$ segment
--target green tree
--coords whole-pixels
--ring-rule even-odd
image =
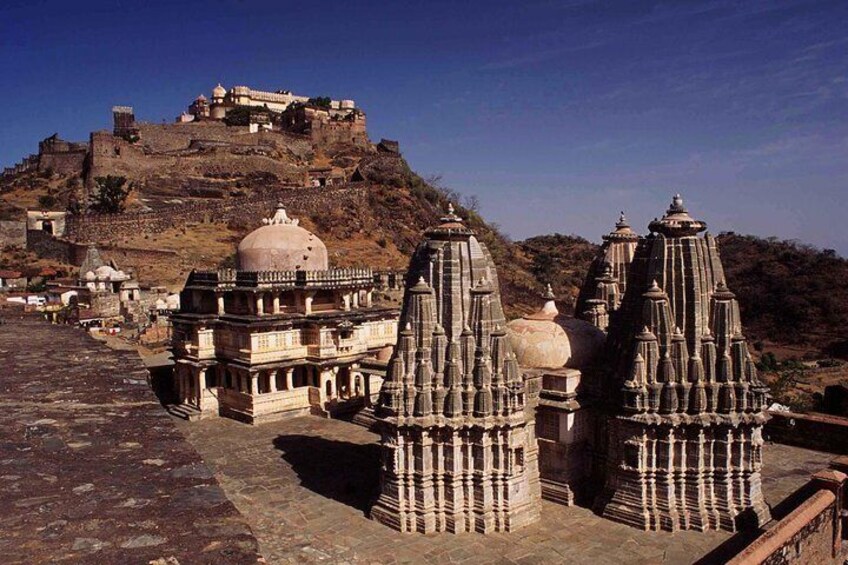
[[[54,196],[49,194],[45,194],[40,196],[38,200],[39,206],[41,209],[46,210],[51,209],[55,207],[57,202]]]
[[[125,186],[127,181],[126,177],[109,175],[105,177],[96,177],[95,181],[98,190],[94,197],[94,201],[90,208],[94,211],[100,213],[114,214],[123,212],[128,195],[132,188],[132,185]]]
[[[307,104],[316,106],[322,108],[331,108],[331,97],[315,97],[308,100]]]

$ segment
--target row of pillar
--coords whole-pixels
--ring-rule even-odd
[[[229,375],[235,386],[225,387],[254,395],[295,390],[293,367],[259,373],[250,373],[246,375],[238,373]],[[203,394],[207,387],[207,368],[184,366],[182,370],[177,370],[175,376],[176,391],[179,403],[192,405],[203,410]],[[305,377],[306,382],[302,386],[314,386],[319,388],[322,402],[340,397],[337,380],[339,367],[318,371],[317,367],[304,364],[304,370],[308,372]],[[345,399],[362,396],[367,399],[370,395],[369,378],[352,367],[348,367],[347,392]],[[218,386],[226,386],[227,376],[224,372],[218,380]],[[280,370],[285,375],[284,381],[278,387],[278,378]],[[245,387],[243,382],[245,378],[250,380]],[[357,376],[361,380],[357,388]],[[260,383],[260,378],[267,381]]]
[[[373,303],[373,290],[367,290],[360,301],[360,291],[349,292],[341,295],[340,307],[345,311],[359,308],[362,301],[362,306],[370,308]],[[273,293],[271,302],[270,310],[266,309],[265,293],[257,293],[254,298],[254,314],[261,316],[266,314],[281,314],[281,309],[280,293]],[[316,291],[308,291],[303,293],[295,292],[295,309],[308,315],[312,314],[312,306]],[[217,296],[217,306],[218,316],[226,313],[224,294],[220,292]]]

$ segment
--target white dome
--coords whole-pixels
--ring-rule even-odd
[[[218,82],[217,86],[212,89],[212,94],[213,98],[223,98],[226,94],[226,89],[219,83]]]
[[[325,245],[319,238],[307,230],[298,226],[297,220],[288,218],[283,207],[278,206],[275,216],[267,221],[266,225],[255,230],[246,236],[239,245],[237,253],[239,269],[245,271],[282,271],[305,270],[328,270],[328,253]]]
[[[110,266],[104,265],[95,269],[95,275],[100,279],[110,279],[114,271]]]
[[[508,322],[507,327],[510,343],[520,366],[528,368],[559,368],[565,366],[571,356],[571,347],[567,336],[563,329],[556,323],[550,320],[536,320],[521,318]]]
[[[96,277],[95,273],[93,271],[89,271],[85,273],[85,280],[89,281],[93,281],[97,278]]]
[[[515,354],[520,366],[527,368],[548,369],[566,367],[581,369],[589,365],[600,351],[606,335],[593,325],[581,320],[560,316],[551,298],[537,313],[509,322],[507,328],[510,344]]]

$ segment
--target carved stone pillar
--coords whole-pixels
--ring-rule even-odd
[[[203,400],[204,392],[206,388],[206,368],[201,368],[197,370],[196,393],[196,400],[197,406],[201,411],[203,408]]]

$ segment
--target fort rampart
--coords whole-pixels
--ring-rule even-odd
[[[81,265],[86,254],[87,248],[86,243],[79,243],[62,238],[55,237],[45,232],[38,230],[28,230],[27,235],[27,248],[41,257],[73,265]],[[164,249],[145,249],[122,246],[103,245],[98,247],[102,257],[106,260],[114,260],[119,266],[152,263],[150,262],[172,260],[179,255],[176,251]]]
[[[65,237],[69,240],[81,243],[107,243],[116,239],[146,233],[157,233],[170,228],[184,226],[191,223],[220,223],[227,222],[256,223],[259,218],[268,217],[277,203],[281,203],[297,215],[310,215],[343,203],[364,198],[368,188],[366,184],[353,183],[339,188],[309,188],[270,190],[254,196],[222,200],[190,202],[155,211],[112,215],[89,214],[77,216],[70,216],[66,218]]]

